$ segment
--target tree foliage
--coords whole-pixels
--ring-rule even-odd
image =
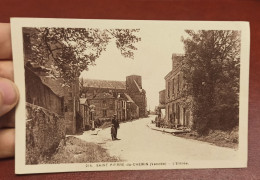
[[[230,129],[237,125],[238,125],[239,103],[239,86],[240,64],[240,31],[222,30],[211,30],[193,31],[187,30],[188,37],[182,39],[184,44],[185,54],[182,69],[184,72],[186,81],[189,88],[189,93],[193,98],[193,110],[194,128],[197,129],[200,134],[207,134],[210,129],[220,129],[225,130]]]
[[[26,57],[26,61],[29,61],[40,66],[52,69],[50,75],[63,78],[67,83],[72,81],[76,77],[78,77],[83,70],[87,70],[90,65],[94,65],[96,59],[100,57],[101,53],[106,50],[106,48],[109,42],[115,42],[117,47],[124,57],[134,59],[134,51],[138,49],[133,45],[142,39],[135,35],[140,29],[102,29],[88,28],[90,29],[82,28],[23,28],[24,38],[24,44]]]

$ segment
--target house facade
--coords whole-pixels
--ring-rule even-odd
[[[26,102],[43,108],[51,111],[60,115],[63,115],[64,111],[63,106],[64,108],[64,99],[63,97],[64,95],[62,91],[60,91],[47,82],[46,81],[44,77],[38,75],[33,71],[33,67],[31,67],[25,66],[25,80],[26,98]],[[37,71],[40,72],[40,70]]]
[[[159,97],[160,95],[160,101],[161,105],[164,105],[165,109],[166,116],[165,117],[165,123],[172,126],[177,127],[182,126],[191,128],[192,126],[192,117],[191,104],[192,98],[187,96],[183,93],[185,89],[186,88],[185,83],[183,76],[184,76],[183,72],[181,70],[181,63],[185,56],[180,54],[173,54],[172,57],[172,69],[165,77],[165,91],[161,91]]]
[[[90,113],[88,119],[84,121],[90,123],[95,120],[108,121],[115,113],[119,121],[123,121],[132,119],[136,119],[140,117],[144,117],[146,113],[146,96],[145,92],[142,88],[141,80],[141,76],[132,75],[134,76],[128,76],[126,81],[112,81],[104,80],[82,79],[80,80],[81,88],[81,100],[85,99],[85,103],[81,102],[81,106],[88,104]]]
[[[99,93],[95,95],[87,98],[87,102],[94,107],[95,117],[96,119],[105,120],[108,118],[112,117],[115,113],[116,114],[119,121],[123,121],[126,120],[126,102],[124,98],[116,96],[113,96],[113,94],[107,93]]]
[[[64,119],[66,126],[66,134],[75,134],[81,131],[83,125],[82,118],[79,113],[80,104],[79,101],[79,82],[77,77],[71,85],[70,87],[66,86],[62,87],[63,81],[62,79],[53,79],[48,76],[48,72],[46,72],[46,69],[43,69],[38,66],[28,62],[25,66],[25,75],[26,97],[26,102],[35,105],[42,107],[60,115],[64,117]]]

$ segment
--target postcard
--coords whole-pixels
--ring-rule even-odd
[[[16,125],[15,170],[17,174],[88,171],[175,169],[230,168],[247,168],[248,150],[248,104],[250,31],[248,22],[208,21],[173,21],[66,19],[24,18],[11,18],[11,29],[15,82],[20,90],[20,101],[16,109]]]

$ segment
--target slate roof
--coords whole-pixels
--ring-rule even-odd
[[[124,93],[125,97],[126,97],[128,102],[134,103],[134,102],[130,96],[128,94]]]
[[[126,89],[126,82],[124,81],[118,81],[106,80],[102,80],[88,79],[84,79],[83,82],[83,86],[86,87],[100,88],[113,89]]]
[[[40,78],[43,84],[44,84],[50,88],[56,95],[61,96],[59,97],[65,96],[65,91],[66,87],[62,87],[62,82],[64,82],[60,79],[55,79],[55,80],[49,77],[41,76],[40,77]]]
[[[102,93],[98,93],[94,95],[87,96],[87,99],[91,99],[89,100],[94,99],[108,99],[115,98],[112,94],[104,92]]]
[[[135,80],[134,81],[134,82],[137,88],[140,93],[142,92],[142,90],[139,86]]]
[[[36,73],[42,70],[45,70],[38,66],[25,66],[25,69],[31,72],[35,76],[40,79],[41,82],[45,85],[50,88],[52,92],[60,97],[65,96],[65,90],[67,89],[66,87],[62,87],[63,81],[62,79],[54,79],[50,77],[46,76],[41,76],[38,74]]]

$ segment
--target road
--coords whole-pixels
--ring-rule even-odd
[[[111,141],[110,128],[102,130],[98,130],[97,136],[93,131],[87,131],[82,135],[76,137],[89,142],[93,142],[101,145],[106,149],[107,149],[111,156],[116,156],[125,161],[135,162],[136,161],[151,161],[160,162],[164,161],[189,160],[232,160],[236,159],[238,155],[237,151],[229,148],[219,147],[208,143],[190,139],[186,139],[179,137],[174,136],[174,135],[157,131],[150,129],[147,125],[155,117],[151,116],[152,117],[136,120],[131,122],[121,123],[118,132],[118,138],[121,140]]]

